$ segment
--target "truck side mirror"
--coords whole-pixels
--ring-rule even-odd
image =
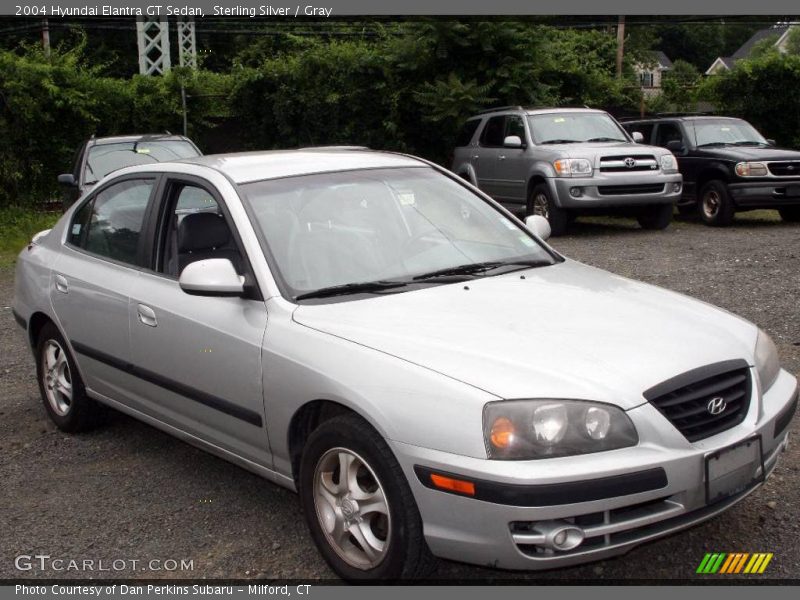
[[[504,147],[511,148],[522,148],[523,144],[522,139],[518,136],[513,135],[505,137],[504,142]]]
[[[635,143],[643,143],[644,139],[644,137],[642,133],[638,131],[634,131],[632,134],[632,138]]]
[[[669,150],[675,153],[680,153],[684,152],[685,148],[681,140],[671,140],[667,142],[666,147]]]
[[[76,187],[77,183],[73,174],[69,173],[63,174],[58,175],[57,179],[58,183],[64,186],[69,187]]]

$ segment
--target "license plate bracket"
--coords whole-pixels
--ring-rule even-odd
[[[735,495],[751,487],[756,484],[765,481],[765,471],[762,450],[762,441],[760,435],[756,435],[729,446],[722,448],[705,456],[705,472],[706,504],[713,504]]]

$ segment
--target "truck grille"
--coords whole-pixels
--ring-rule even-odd
[[[609,156],[601,157],[600,162],[600,172],[625,172],[648,171],[654,171],[658,170],[658,164],[654,156],[650,155],[621,155],[617,156]]]
[[[644,194],[661,193],[664,189],[664,184],[641,184],[637,185],[620,185],[598,186],[598,194],[603,195],[621,195]]]
[[[770,173],[776,176],[789,176],[800,177],[800,161],[788,161],[784,162],[771,162],[767,163]]]
[[[749,367],[745,361],[737,360],[724,362],[694,370],[669,380],[646,391],[643,396],[656,408],[691,442],[706,438],[726,430],[742,422],[748,410],[751,392],[751,380]]]

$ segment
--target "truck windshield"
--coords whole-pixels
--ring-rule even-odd
[[[629,142],[624,132],[616,122],[608,115],[604,113],[584,112],[556,112],[552,113],[532,115],[528,117],[529,123],[535,144],[603,142]]]
[[[697,146],[728,145],[767,145],[767,140],[751,125],[742,119],[708,119],[694,122],[694,128]]]
[[[95,183],[111,172],[129,166],[194,157],[199,155],[197,149],[190,142],[182,140],[144,140],[93,145],[90,149],[87,158],[84,179],[85,184]]]

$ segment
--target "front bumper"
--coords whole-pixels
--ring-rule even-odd
[[[728,187],[731,197],[736,207],[744,209],[749,208],[775,208],[800,205],[800,180],[775,180],[767,182],[730,183]]]
[[[535,570],[567,566],[623,554],[637,545],[705,521],[737,503],[760,486],[760,481],[732,496],[710,505],[706,503],[705,456],[760,434],[765,477],[771,473],[788,442],[788,425],[797,402],[797,381],[784,370],[761,401],[755,388],[746,420],[728,430],[691,444],[648,403],[627,411],[643,439],[636,447],[582,456],[532,461],[489,461],[443,453],[395,442],[390,442],[409,480],[422,517],[426,539],[433,553],[443,558],[504,569]],[[490,481],[508,489],[529,489],[528,500],[510,504],[508,498],[498,497],[480,500],[432,489],[420,482],[419,466],[442,473],[451,473],[467,480]],[[586,536],[584,542],[570,551],[543,550],[536,525],[553,521],[566,522],[580,526]],[[557,495],[536,493],[548,489],[552,490],[573,490],[573,495]],[[617,487],[607,485],[615,476],[623,482]],[[666,478],[660,482],[655,471],[663,469]],[[650,472],[649,482],[645,484],[639,475]]]
[[[674,203],[680,198],[682,191],[682,177],[679,173],[671,174],[638,172],[633,174],[623,174],[617,173],[607,174],[599,173],[587,178],[552,178],[548,180],[552,191],[557,196],[559,207],[570,209],[584,209],[618,207],[636,207]],[[580,195],[576,197],[570,192],[575,188],[580,189]]]

